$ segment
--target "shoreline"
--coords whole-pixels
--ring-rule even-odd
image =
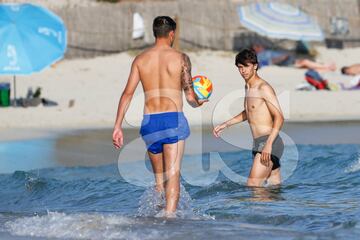
[[[75,135],[88,132],[95,131],[112,131],[113,128],[107,125],[88,125],[79,127],[72,126],[64,127],[57,126],[57,127],[52,126],[32,127],[16,127],[8,128],[0,127],[0,143],[4,142],[21,141],[25,140],[46,139],[53,139],[60,138],[64,136]],[[331,125],[340,126],[360,126],[360,119],[345,120],[343,119],[334,119],[332,120],[302,120],[304,121],[287,120],[284,122],[283,131],[288,125],[291,129],[295,126],[305,126],[318,127]],[[197,132],[204,131],[211,131],[214,125],[208,124],[204,124],[200,125],[194,124],[196,125],[190,125],[191,131]],[[141,127],[138,126],[133,126],[127,125],[123,127],[124,132],[135,132],[136,135]],[[244,123],[237,125],[234,129],[245,129],[249,126],[244,122]]]
[[[124,145],[120,150],[113,147],[112,142],[112,128],[54,129],[17,129],[0,130],[0,148],[2,157],[1,166],[2,172],[12,172],[16,170],[24,170],[57,167],[90,167],[111,164],[125,163],[136,161],[142,162],[147,158],[145,145],[139,134],[139,128],[124,128]],[[329,145],[351,145],[360,151],[360,135],[353,134],[360,131],[360,123],[356,122],[339,122],[287,123],[282,130],[281,136],[289,152],[294,150],[312,145],[320,146]],[[232,127],[231,131],[224,131],[220,138],[213,137],[211,126],[191,127],[191,134],[187,140],[184,155],[197,157],[202,155],[231,152],[235,153],[244,150],[251,150],[253,141],[248,124],[242,124]]]

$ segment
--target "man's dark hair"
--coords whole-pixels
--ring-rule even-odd
[[[341,70],[342,75],[343,74],[347,74],[348,67],[342,67]]]
[[[155,18],[153,22],[153,29],[154,37],[156,38],[163,37],[167,37],[170,32],[176,30],[176,22],[171,18],[167,16],[159,16]]]
[[[235,64],[237,66],[240,64],[247,66],[249,63],[254,64],[258,64],[257,56],[255,51],[251,49],[246,48],[242,50],[236,55]]]

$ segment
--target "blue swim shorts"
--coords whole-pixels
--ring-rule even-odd
[[[170,144],[175,143],[181,140],[185,140],[190,134],[189,126],[186,118],[182,112],[165,112],[163,113],[144,114],[141,126],[140,133],[143,139],[146,144],[148,151],[154,154],[161,153],[163,152],[163,144]]]

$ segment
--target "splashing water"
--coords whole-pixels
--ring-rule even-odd
[[[151,187],[146,189],[140,199],[139,203],[138,216],[143,217],[164,217],[165,215],[164,209],[166,204],[165,196],[164,192],[160,193],[156,191],[155,187]],[[181,218],[190,218],[195,216],[193,210],[191,206],[192,200],[189,194],[183,185],[180,185],[180,196],[177,210],[175,216]]]
[[[19,218],[14,221],[5,222],[5,228],[13,234],[21,236],[45,237],[50,238],[85,239],[123,239],[121,238],[141,239],[141,236],[137,236],[125,229],[136,222],[134,220],[129,218],[112,214],[107,215],[103,214],[69,214],[54,212],[49,212],[48,214],[40,216],[36,216]]]

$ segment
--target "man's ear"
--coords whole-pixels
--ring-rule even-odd
[[[170,37],[174,39],[175,37],[175,31],[173,30],[169,32],[169,37]]]
[[[255,68],[255,70],[258,70],[259,68],[259,64],[254,64]]]

